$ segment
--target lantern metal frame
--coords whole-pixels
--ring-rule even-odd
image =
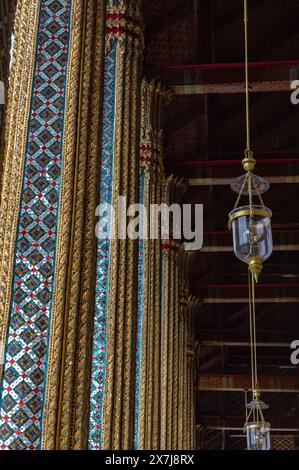
[[[231,231],[234,220],[244,216],[257,217],[263,217],[271,219],[272,215],[272,211],[267,207],[265,205],[256,180],[252,172],[247,172],[240,190],[235,204],[233,209],[229,215],[229,219],[228,226]],[[263,268],[263,259],[258,256],[253,256],[248,258],[247,262],[249,267],[249,271],[253,274],[256,283]],[[248,194],[248,205],[239,207],[238,205],[242,197]],[[259,200],[259,205],[255,205],[253,202],[253,196],[257,196]],[[260,177],[258,177],[259,182],[263,183],[264,179]],[[272,248],[270,253],[267,257],[271,256]]]

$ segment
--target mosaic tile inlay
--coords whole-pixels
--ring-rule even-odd
[[[65,98],[65,86],[68,58],[70,21],[72,0],[41,0],[37,39],[36,54],[31,107],[28,126],[28,138],[24,166],[24,175],[15,254],[11,309],[5,356],[3,380],[1,385],[0,432],[0,450],[9,449],[40,449],[47,360],[47,354],[52,295],[54,280],[55,254],[58,214]]]
[[[106,350],[108,307],[109,275],[110,243],[109,239],[98,240],[97,256],[96,293],[96,305],[94,322],[93,345],[91,390],[90,411],[90,422],[89,445],[90,449],[96,450],[101,448],[102,436],[102,421],[105,375],[106,369]],[[100,197],[100,204],[111,204],[112,198],[113,160],[114,136],[115,96],[116,52],[116,42],[105,59],[104,84],[103,120],[102,141],[101,164]]]

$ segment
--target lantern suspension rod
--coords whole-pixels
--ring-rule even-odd
[[[249,316],[250,338],[250,345],[251,367],[251,387],[252,395],[255,389],[255,374],[254,359],[255,355],[254,352],[253,331],[253,319],[252,298],[252,291],[251,274],[248,269],[248,275],[249,297]]]
[[[245,171],[253,171],[256,163],[255,159],[253,157],[253,153],[251,147],[251,140],[250,117],[250,107],[249,84],[249,68],[248,45],[248,0],[244,0],[244,28],[245,50],[245,84],[246,106],[246,142],[245,157],[242,162]]]
[[[245,29],[244,27],[245,35],[245,78],[246,100],[246,135],[247,139],[246,146],[246,152],[251,152],[251,146],[250,123],[250,111],[249,88],[249,70],[248,47],[248,7],[247,0],[244,0],[244,23]]]
[[[253,344],[253,351],[254,355],[253,360],[254,367],[253,371],[254,383],[255,391],[259,388],[258,380],[257,361],[257,349],[256,328],[256,320],[255,299],[255,281],[254,274],[250,272],[251,276],[251,284],[252,306],[252,322]]]

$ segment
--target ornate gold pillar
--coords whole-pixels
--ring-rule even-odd
[[[136,376],[135,434],[135,449],[160,449],[160,428],[161,424],[160,411],[161,380],[160,375],[161,351],[161,298],[160,294],[161,284],[161,245],[160,232],[155,239],[151,235],[150,209],[155,204],[160,206],[162,199],[162,187],[165,179],[162,160],[163,156],[163,131],[165,116],[165,109],[168,104],[170,96],[159,84],[144,79],[141,88],[141,131],[140,154],[140,201],[146,212],[144,223],[145,239],[139,240],[138,293],[137,345]]]
[[[180,241],[171,239],[162,242],[162,346],[161,369],[161,450],[185,450],[192,449],[194,445],[195,427],[194,415],[195,411],[195,405],[194,384],[195,380],[193,316],[197,301],[189,293],[188,267],[192,254],[185,251]],[[186,188],[183,181],[169,176],[164,187],[163,199],[169,203],[180,202],[182,194]]]
[[[191,255],[184,251],[180,240],[164,239],[163,227],[159,224],[157,237],[153,238],[151,211],[154,204],[159,212],[162,203],[167,204],[180,203],[182,195],[186,188],[183,179],[165,176],[163,165],[163,130],[167,106],[171,97],[170,93],[154,82],[143,80],[141,92],[141,142],[140,175],[140,201],[145,211],[143,225],[144,239],[139,241],[138,300],[136,378],[135,433],[135,449],[156,449],[169,450],[190,448],[193,424],[192,419],[194,411],[194,400],[190,394],[193,390],[194,372],[190,367],[190,337],[193,333],[191,320],[188,284],[188,266]],[[185,304],[182,298],[186,298]]]
[[[78,118],[75,137],[72,143],[75,149],[75,158],[68,171],[73,171],[73,185],[64,201],[65,215],[72,214],[69,224],[64,227],[64,234],[68,249],[62,243],[56,255],[57,260],[61,260],[60,281],[56,291],[57,295],[53,305],[54,311],[64,312],[63,319],[58,314],[53,337],[53,359],[49,365],[46,407],[46,417],[44,431],[44,446],[48,448],[63,449],[85,449],[88,445],[88,434],[89,394],[90,390],[92,325],[94,314],[94,300],[96,269],[95,254],[96,247],[95,232],[96,219],[95,215],[98,193],[98,183],[100,176],[99,134],[101,130],[102,112],[102,90],[105,36],[105,0],[84,0],[81,6],[82,10],[74,20],[81,26],[76,39],[80,45],[80,60],[78,72],[78,99],[74,100],[78,110]],[[61,360],[61,368],[56,367]],[[52,390],[57,390],[56,397]]]
[[[136,240],[129,239],[125,237],[98,240],[97,254],[96,299],[93,340],[89,445],[91,449],[133,449],[134,441],[135,362],[136,348],[138,246]],[[99,203],[113,205],[115,216],[115,228],[117,233],[119,216],[123,216],[118,206],[118,196],[126,197],[126,206],[138,203],[139,108],[141,75],[141,62],[143,54],[143,34],[141,4],[141,0],[108,0],[106,15],[106,45],[104,83],[104,98],[100,190]]]
[[[5,137],[5,153],[0,218],[1,246],[0,257],[0,298],[1,320],[0,338],[5,346],[3,368],[1,372],[0,449],[82,448],[87,446],[88,384],[89,342],[92,316],[93,282],[93,253],[98,157],[97,149],[101,108],[101,67],[103,27],[103,1],[91,0],[19,0],[16,19],[13,62],[11,72]]]

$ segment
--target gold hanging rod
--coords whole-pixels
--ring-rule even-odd
[[[244,153],[245,157],[242,161],[243,167],[246,172],[254,170],[256,164],[256,160],[254,159],[253,154],[251,147],[250,121],[250,107],[249,84],[249,69],[248,46],[248,7],[247,0],[244,0],[244,25],[245,47],[245,84],[246,106],[246,148]]]

